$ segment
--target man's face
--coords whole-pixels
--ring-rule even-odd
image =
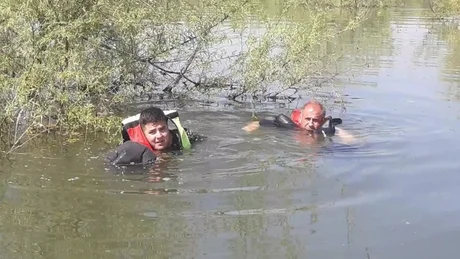
[[[302,111],[301,117],[300,120],[301,127],[309,131],[320,129],[324,122],[324,116],[323,116],[321,108],[316,106],[307,106]]]
[[[147,124],[143,126],[143,131],[145,136],[150,144],[154,150],[163,150],[168,148],[171,144],[172,140],[172,136],[168,128],[167,123],[166,121],[159,121],[155,123],[147,123]]]

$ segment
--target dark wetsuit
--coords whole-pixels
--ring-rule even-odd
[[[124,143],[108,154],[106,158],[108,162],[117,165],[142,164],[149,164],[155,162],[156,156],[152,151],[152,150],[141,144],[130,140],[125,140]],[[170,130],[172,137],[172,143],[170,147],[162,152],[168,152],[179,151],[182,149],[181,144],[179,133],[177,129]],[[190,130],[186,129],[185,130],[188,136],[191,144],[196,143],[205,139],[205,137],[189,131]]]
[[[289,117],[283,114],[275,116],[268,116],[258,121],[261,126],[276,127],[290,129],[294,129],[301,130],[300,123],[296,122]],[[342,120],[339,118],[334,118],[330,117],[327,117],[328,121],[327,123],[327,127],[321,127],[321,128],[310,133],[316,135],[321,135],[325,137],[328,136],[333,136],[335,133],[335,126],[341,124]]]

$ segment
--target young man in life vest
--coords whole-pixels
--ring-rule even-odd
[[[169,129],[168,124],[168,118],[161,109],[155,107],[151,107],[142,111],[139,118],[139,125],[135,127],[127,129],[129,136],[130,140],[141,144],[145,146],[155,153],[158,153],[158,151],[163,151],[170,148],[173,143],[173,135]],[[175,146],[175,149],[179,149],[179,145],[180,143],[176,137],[174,142]]]
[[[163,110],[156,107],[152,107],[144,110],[137,117],[135,116],[128,118],[129,122],[124,122],[123,133],[124,143],[115,150],[109,154],[107,158],[111,163],[119,165],[126,164],[146,164],[153,163],[156,159],[157,155],[164,152],[177,151],[190,146],[190,142],[194,142],[205,139],[182,128],[179,121],[177,111],[174,118],[168,117]],[[177,129],[169,129],[168,124],[168,120],[172,120],[176,125]]]
[[[326,111],[323,105],[316,101],[309,101],[300,109],[295,110],[292,112],[290,120],[294,124],[293,127],[303,129],[312,136],[314,136],[313,133],[321,129],[325,123],[327,123],[326,115]],[[334,135],[339,136],[344,142],[348,144],[354,141],[355,139],[351,134],[344,130],[336,127],[334,127],[335,129]],[[256,130],[261,126],[261,121],[256,121],[248,124],[248,125],[242,128],[246,131],[251,132]]]

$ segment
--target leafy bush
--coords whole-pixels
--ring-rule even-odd
[[[311,87],[312,77],[316,83],[318,78],[328,74],[324,72],[334,63],[333,40],[341,32],[354,29],[363,21],[368,13],[366,6],[384,6],[383,2],[371,0],[361,1],[311,1],[293,0],[275,4],[278,11],[272,12],[273,2],[253,0],[220,0],[186,1],[90,0],[0,0],[0,101],[4,108],[4,113],[0,115],[2,134],[7,149],[17,147],[22,136],[58,129],[65,132],[73,132],[82,130],[101,131],[116,134],[119,126],[118,107],[137,96],[155,96],[177,93],[193,96],[201,93],[225,95],[233,99],[244,94],[260,96],[294,87],[300,88]],[[347,6],[353,10],[344,22],[338,23],[331,21],[331,8]],[[287,15],[289,11],[301,9],[301,22]],[[236,39],[240,37],[240,48],[224,45]]]

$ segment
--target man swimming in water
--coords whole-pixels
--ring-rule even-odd
[[[154,162],[158,154],[165,152],[176,151],[190,148],[191,144],[204,139],[203,137],[196,134],[192,134],[189,130],[182,128],[176,111],[172,111],[167,114],[162,110],[156,107],[144,109],[139,115],[128,118],[123,121],[123,128],[122,132],[124,143],[106,157],[112,164],[148,164]],[[169,129],[167,120],[171,120],[175,125],[177,129]]]
[[[308,101],[302,108],[298,110],[294,110],[292,114],[291,113],[291,118],[287,118],[286,116],[279,118],[279,116],[271,122],[266,120],[267,119],[252,122],[243,128],[245,131],[250,132],[257,130],[261,125],[265,126],[267,125],[281,127],[286,127],[302,129],[314,137],[316,132],[320,132],[326,135],[325,130],[322,130],[324,125],[332,118],[326,118],[326,111],[323,105],[316,101]],[[348,132],[333,125],[334,130],[332,134],[340,137],[344,142],[349,143],[356,139]],[[333,122],[338,119],[333,119],[332,123]]]

